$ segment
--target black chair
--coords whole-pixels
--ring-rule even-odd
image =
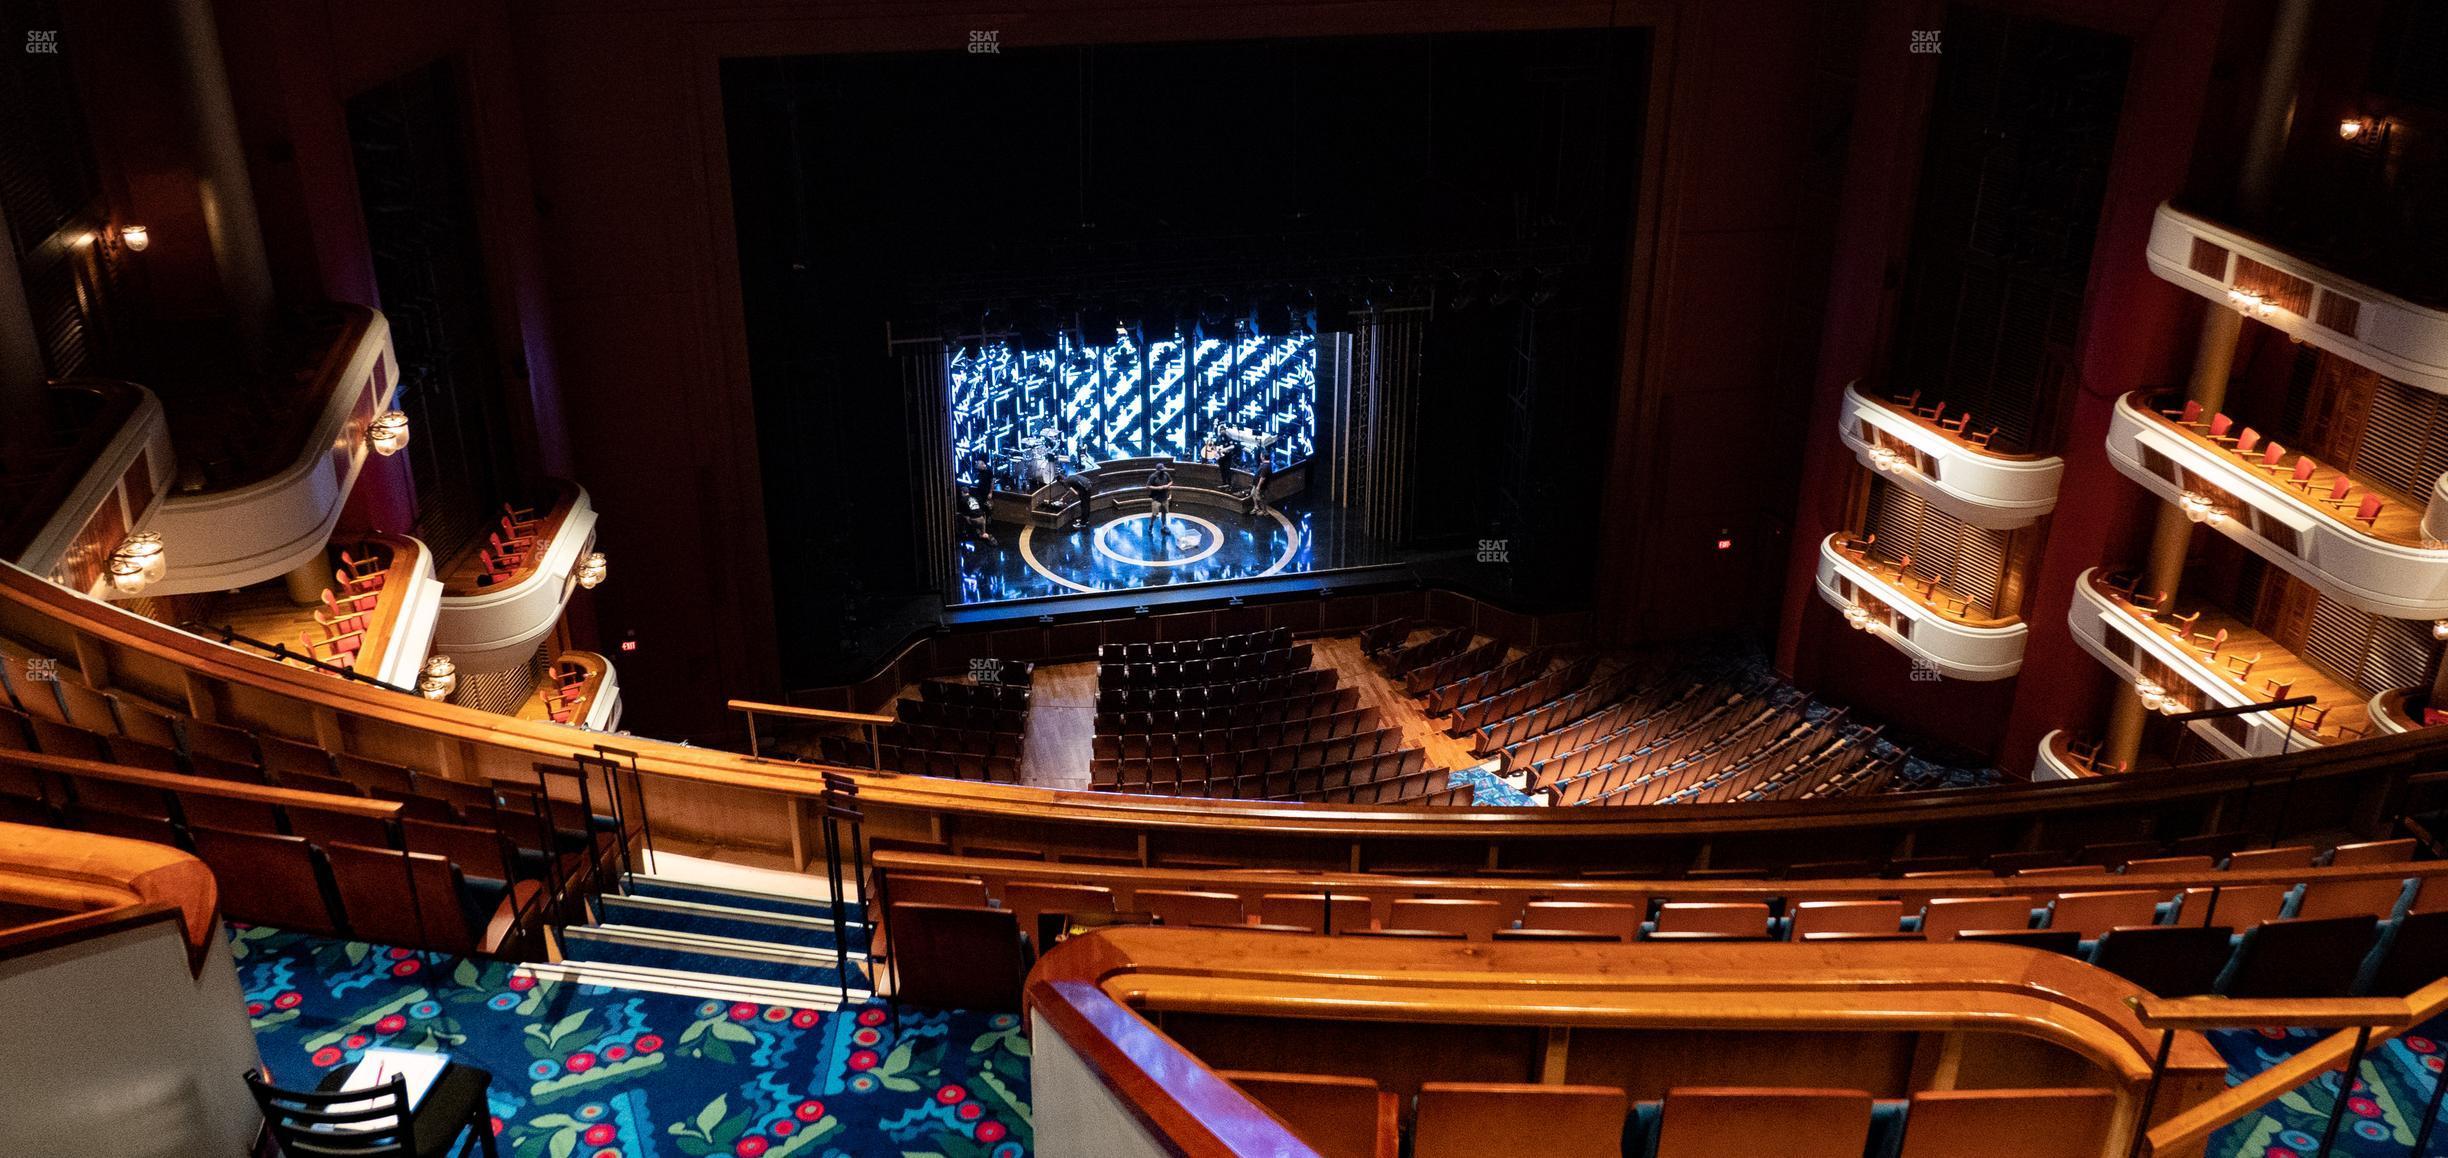
[[[2219,977],[2233,953],[2231,927],[2132,926],[2113,928],[2096,941],[2089,963],[2125,979],[2155,995],[2165,997],[2199,996],[2213,992]]]
[[[2234,958],[2220,978],[2216,991],[2231,998],[2326,998],[2347,996],[2374,941],[2377,918],[2367,914],[2332,918],[2264,921],[2245,933]]]
[[[2356,990],[2361,996],[2402,997],[2448,974],[2448,910],[2404,915],[2390,926]]]
[[[262,1113],[267,1131],[282,1154],[298,1158],[446,1158],[472,1152],[497,1158],[486,1095],[491,1074],[456,1062],[446,1065],[413,1112],[409,1107],[405,1079],[397,1076],[377,1088],[343,1092],[337,1089],[349,1070],[336,1070],[316,1092],[286,1090],[269,1084],[259,1069],[246,1072],[246,1082]]]

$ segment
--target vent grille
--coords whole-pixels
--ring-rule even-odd
[[[2258,293],[2268,298],[2279,308],[2300,316],[2309,314],[2314,287],[2311,281],[2285,273],[2239,254],[2233,284],[2238,288]]]
[[[2303,657],[2367,695],[2391,689],[2425,684],[2438,646],[2431,640],[2428,623],[2373,615],[2316,593],[2302,649]]]
[[[2436,481],[2448,470],[2448,397],[2381,378],[2373,392],[2360,443],[2353,457],[2353,471],[2359,476],[2408,495],[2428,498]]]
[[[2358,336],[2360,302],[2356,299],[2324,289],[2319,295],[2317,312],[2314,319],[2316,323],[2334,332],[2350,337]]]
[[[2221,282],[2225,282],[2229,251],[2216,243],[2196,236],[2193,240],[2188,264],[2192,271]]]
[[[1993,616],[1996,612],[2006,569],[2006,534],[1973,527],[1937,509],[1916,493],[1880,480],[1873,487],[1869,525],[1887,556],[1898,557],[1908,552],[1914,558],[1913,574],[1936,580]]]

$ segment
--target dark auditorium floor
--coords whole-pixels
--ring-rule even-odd
[[[1023,1158],[1031,1149],[1027,1048],[1018,1015],[903,1009],[896,1022],[881,1002],[832,1012],[534,980],[503,963],[487,964],[259,927],[231,927],[232,947],[264,1061],[281,1084],[306,1087],[375,1046],[447,1052],[494,1075],[489,1099],[504,1158],[703,1158],[710,1155],[768,1158],[933,1154],[949,1158]]]

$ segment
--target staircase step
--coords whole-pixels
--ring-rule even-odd
[[[831,901],[682,882],[646,875],[630,878],[626,891],[631,895],[830,921],[833,911]],[[845,919],[855,924],[864,920],[862,905],[852,901],[843,904]]]
[[[521,968],[536,979],[711,999],[732,1003],[743,1001],[832,1011],[840,1008],[841,990],[836,986],[812,986],[610,962],[570,960],[558,963],[534,963]],[[853,1005],[868,1000],[871,996],[856,988],[850,992]]]
[[[593,926],[567,929],[563,935],[563,949],[566,960],[632,965],[706,975],[762,980],[839,991],[841,979],[831,950],[813,950],[770,943],[632,927]],[[849,982],[854,991],[864,990],[868,982],[859,958],[851,958]]]
[[[606,895],[599,903],[602,923],[781,944],[787,947],[840,949],[831,921],[657,897]],[[864,927],[853,924],[849,941],[854,956],[864,951],[866,939]]]

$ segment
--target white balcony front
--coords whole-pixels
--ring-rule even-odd
[[[151,529],[162,535],[169,565],[166,577],[146,590],[148,596],[235,590],[286,574],[325,550],[350,490],[371,451],[366,434],[374,419],[392,407],[399,373],[386,321],[376,310],[342,305],[345,321],[319,372],[326,387],[318,420],[292,460],[267,477],[228,489],[172,495],[163,501]]]
[[[445,569],[439,624],[434,639],[434,651],[450,655],[462,672],[496,672],[531,659],[538,644],[554,629],[578,584],[578,569],[594,548],[597,518],[585,489],[569,483],[560,483],[552,506],[537,517],[534,543],[515,566],[494,572],[481,564],[482,543],[471,547]]]
[[[2369,705],[2373,733],[2378,734],[2400,734],[2439,725],[2427,722],[2425,718],[2429,713],[2430,689],[2422,687],[2392,689],[2375,695]]]
[[[2165,706],[2172,714],[2271,702],[2280,697],[2263,682],[2274,672],[2304,670],[2302,663],[2261,638],[2233,644],[2235,651],[2207,654],[2191,640],[2193,628],[2212,630],[2206,621],[2180,628],[2146,617],[2103,581],[2095,567],[2079,577],[2069,609],[2069,628],[2079,644],[2119,677],[2131,695],[2144,683],[2163,689]],[[2289,695],[2316,694],[2327,719],[2340,729],[2334,734],[2289,724],[2300,716],[2290,711],[2253,712],[2219,719],[2193,721],[2187,726],[2228,757],[2272,755],[2349,738],[2364,716],[2360,698],[2338,686],[2300,673],[2290,679]],[[2239,677],[2232,662],[2242,653],[2260,660]],[[2229,639],[2243,639],[2231,625]]]
[[[1949,678],[1971,681],[1992,681],[2013,677],[2019,670],[2030,630],[2017,618],[1986,620],[1951,611],[1928,595],[1912,591],[1901,577],[1886,573],[1868,560],[1855,558],[1840,547],[1841,535],[1823,540],[1817,582],[1819,594],[1857,626],[1878,636],[1902,653]]]
[[[2354,518],[2355,508],[2322,501],[2337,473],[2323,468],[2305,488],[2291,483],[2287,472],[2265,468],[2151,407],[2150,400],[2135,392],[2120,399],[2108,433],[2109,458],[2119,471],[2170,503],[2185,504],[2189,493],[2207,506],[2205,524],[2329,595],[2365,611],[2400,619],[2448,618],[2448,549],[2424,531],[2425,510],[2389,497],[2372,523]]]
[[[1981,446],[1909,407],[1866,393],[1856,381],[1846,389],[1840,420],[1840,435],[1861,462],[1965,523],[1986,529],[2011,530],[2031,524],[2054,509],[2064,465],[2061,457],[2006,453]]]
[[[2149,267],[2162,278],[2397,381],[2435,392],[2448,393],[2448,311],[2422,306],[2290,255],[2283,248],[2163,203],[2158,209],[2148,249]]]
[[[2070,748],[2070,737],[2064,730],[2053,730],[2041,738],[2038,747],[2038,755],[2034,766],[2033,779],[2037,781],[2088,779],[2097,774],[2077,759]]]
[[[29,485],[9,497],[49,509],[18,512],[28,524],[41,520],[14,559],[19,565],[80,593],[100,597],[107,593],[106,559],[127,535],[147,528],[175,476],[176,462],[163,407],[152,392],[129,382],[67,381],[52,385],[49,400],[65,409],[90,409],[93,427],[80,432],[73,445],[65,449],[68,469],[83,468],[63,486]]]

